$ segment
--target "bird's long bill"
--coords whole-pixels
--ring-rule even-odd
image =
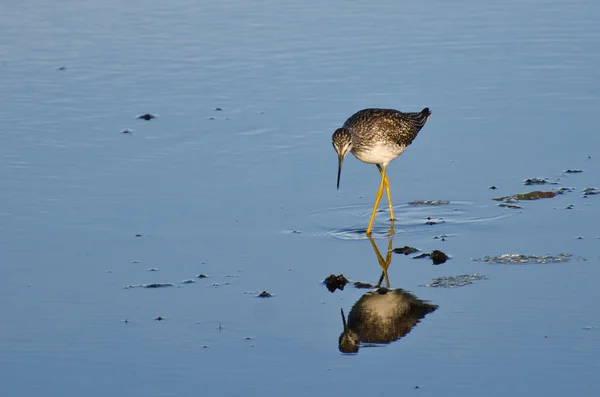
[[[343,321],[344,331],[345,333],[348,329],[348,328],[345,316],[342,308],[341,310],[342,319]]]
[[[338,155],[338,165],[337,184],[337,189],[339,190],[340,181],[342,166],[344,158],[344,156],[342,155]]]

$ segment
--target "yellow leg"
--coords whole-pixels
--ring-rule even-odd
[[[394,221],[395,219],[391,198],[390,190],[389,181],[386,175],[384,176],[385,180],[384,182],[387,195],[388,202],[390,214],[390,220]],[[378,164],[376,164],[377,167],[381,174],[383,174],[383,171],[382,167]]]
[[[374,206],[366,233],[367,235],[371,235],[372,227],[375,217],[380,201],[381,197],[382,197],[386,178],[385,176],[385,172],[386,166],[384,166],[383,169],[381,183],[379,189],[378,189],[376,198]]]
[[[368,236],[371,244],[376,254],[379,264],[382,269],[382,273],[376,286],[378,289],[385,278],[386,284],[386,288],[390,289],[390,284],[388,274],[388,269],[392,259],[392,245],[393,239],[392,235],[394,234],[393,223],[390,229],[390,235],[388,241],[388,245],[386,257],[384,260],[379,250],[372,237]]]

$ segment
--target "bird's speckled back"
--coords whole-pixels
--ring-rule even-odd
[[[425,108],[420,112],[403,112],[393,109],[389,109],[370,108],[358,111],[346,120],[343,126],[351,131],[353,136],[353,143],[354,151],[358,151],[367,150],[376,142],[394,145],[404,149],[413,142],[419,132],[425,124],[431,114],[429,108]]]

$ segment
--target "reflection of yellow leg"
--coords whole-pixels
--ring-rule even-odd
[[[392,203],[391,198],[390,190],[389,181],[386,175],[385,174],[385,179],[384,183],[387,195],[388,202],[389,206],[390,216],[390,220],[395,220]],[[383,171],[382,167],[378,164],[376,164],[377,167],[380,172],[380,174],[384,174]]]
[[[377,192],[376,198],[373,210],[368,227],[366,233],[369,237],[371,235],[372,227],[379,204],[381,198],[383,194],[384,187],[386,178],[385,173],[386,166],[384,166],[383,169],[382,174],[381,172],[382,177],[380,186]]]
[[[392,250],[393,237],[394,229],[393,230],[393,223],[390,229],[390,234],[388,244],[388,248],[385,260],[382,257],[378,248],[373,239],[369,236],[370,242],[376,254],[379,264],[382,269],[382,274],[377,284],[377,287],[380,287],[383,280],[385,279],[387,288],[390,288],[390,284],[388,274],[388,269],[391,262],[392,256],[393,251]]]

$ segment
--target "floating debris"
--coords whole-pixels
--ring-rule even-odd
[[[434,236],[433,239],[440,239],[442,241],[447,241],[445,240],[451,237],[455,237],[457,235],[453,234],[449,234],[451,235],[445,234],[438,236]]]
[[[174,286],[174,284],[170,283],[148,283],[150,284],[146,284],[130,285],[125,287],[125,289],[136,288],[162,288]]]
[[[474,281],[485,280],[489,277],[476,273],[471,275],[466,274],[455,276],[442,277],[433,279],[431,284],[421,285],[425,287],[436,288],[451,288],[462,287],[468,285],[473,284]]]
[[[143,114],[135,117],[138,119],[142,119],[147,121],[153,119],[157,117],[158,116],[154,115],[147,113],[148,114]]]
[[[596,188],[586,188],[582,190],[583,195],[587,196],[589,195],[593,195],[600,194],[600,190]]]
[[[472,261],[477,261],[495,264],[522,264],[539,263],[543,264],[550,263],[558,263],[567,262],[572,260],[585,261],[585,259],[580,257],[575,257],[569,253],[560,253],[557,255],[546,255],[542,256],[519,254],[505,254],[494,256],[486,256],[482,258],[471,258]]]
[[[154,320],[158,321],[162,321],[165,319],[161,316],[157,316],[159,317],[154,318]]]
[[[507,196],[496,198],[492,199],[496,201],[511,202],[515,202],[511,200],[523,201],[524,200],[536,200],[544,198],[552,198],[556,196],[556,193],[551,191],[534,191],[532,192],[515,194],[511,196]]]
[[[257,297],[264,298],[269,298],[273,296],[272,294],[267,291],[264,290],[258,294]]]
[[[407,203],[410,205],[444,205],[449,204],[449,201],[445,200],[417,200],[419,201],[414,201]]]
[[[378,287],[374,285],[369,283],[363,282],[358,281],[353,283],[354,287],[358,289],[371,289],[376,288]]]
[[[337,289],[342,290],[343,290],[348,281],[343,274],[340,274],[336,276],[332,274],[326,278],[323,282],[328,290],[332,293]]]
[[[140,234],[135,234],[135,237],[141,237],[144,235]]]
[[[504,203],[499,203],[498,206],[510,209],[522,209],[522,207],[514,204]]]
[[[568,169],[562,172],[567,173],[580,173],[584,172],[583,170],[579,169]]]
[[[401,248],[394,248],[393,251],[394,253],[408,255],[419,251],[419,250],[413,247],[405,246]]]
[[[490,186],[489,185],[488,189],[493,190],[499,189],[498,188],[498,187],[494,185]]]
[[[449,258],[446,254],[441,251],[437,250],[435,250],[430,253],[424,253],[414,256],[413,259],[419,259],[428,257],[433,260],[432,261],[434,265],[439,265],[445,263]]]
[[[555,191],[557,195],[558,194],[562,194],[575,191],[575,188],[565,187],[561,187]]]
[[[195,283],[195,280],[191,279],[189,279],[181,281],[181,284],[190,284]]]
[[[427,221],[424,223],[427,225],[434,225],[442,223],[444,223],[446,222],[442,219],[435,220],[430,217],[426,217]]]
[[[550,184],[554,185],[559,183],[556,181],[551,180],[547,178],[527,178],[522,182],[526,185],[539,185]]]

